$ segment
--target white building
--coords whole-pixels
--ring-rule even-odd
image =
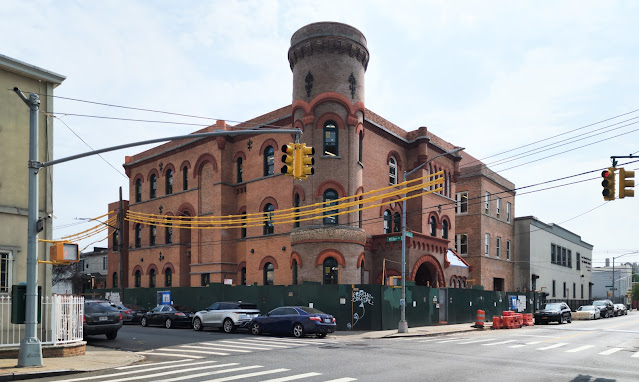
[[[515,218],[515,289],[523,291],[533,290],[546,293],[548,299],[571,300],[592,300],[592,252],[593,246],[583,241],[581,237],[555,224],[546,224],[531,216]]]
[[[609,260],[606,259],[607,266],[603,267],[597,267],[593,269],[593,299],[610,299],[617,303],[629,304],[630,300],[627,296],[632,287],[632,276],[633,270],[631,265],[616,265],[613,272],[613,267],[609,265]],[[613,295],[612,283],[613,278],[615,290]]]

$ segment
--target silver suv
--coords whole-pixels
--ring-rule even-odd
[[[224,332],[229,333],[233,332],[238,328],[247,328],[252,319],[259,316],[260,312],[256,304],[237,302],[216,302],[205,310],[199,311],[194,315],[193,322],[193,327],[197,332],[206,327],[221,328]]]

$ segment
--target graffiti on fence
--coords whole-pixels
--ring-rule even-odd
[[[358,291],[353,291],[352,296],[352,303],[359,303],[359,308],[362,308],[361,316],[358,311],[353,314],[354,323],[349,323],[347,325],[347,329],[350,330],[356,325],[359,320],[364,317],[365,313],[365,304],[373,305],[373,296],[369,293],[368,293],[363,290],[356,290]]]

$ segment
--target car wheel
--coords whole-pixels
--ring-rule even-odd
[[[141,324],[141,326],[146,327],[147,325],[147,319],[143,317],[140,322]]]
[[[223,331],[226,333],[231,333],[233,332],[235,328],[233,322],[230,318],[228,318],[224,320],[223,325]]]
[[[116,331],[112,331],[114,332],[107,333],[106,336],[108,340],[112,340],[116,339],[118,332]]]
[[[572,321],[571,316],[568,316],[567,321],[567,323],[571,323]]]
[[[319,338],[325,338],[327,335],[327,333],[316,333],[316,337]]]
[[[194,330],[199,331],[200,331],[204,328],[202,326],[201,319],[198,317],[196,317],[193,321],[193,326]]]
[[[168,329],[172,328],[172,320],[169,318],[167,318],[165,322],[165,327]]]
[[[609,313],[607,310],[604,315],[604,318],[609,318]]]
[[[304,336],[304,329],[302,325],[298,323],[293,326],[293,334],[296,338],[300,338]]]
[[[261,334],[261,328],[259,323],[255,322],[254,321],[251,325],[250,330],[253,335],[257,335]]]
[[[564,323],[564,319],[563,316],[559,318],[558,323],[560,325]]]
[[[536,320],[534,321],[535,325],[540,325],[541,323],[541,321],[540,320]]]

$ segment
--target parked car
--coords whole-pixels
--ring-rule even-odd
[[[260,316],[260,311],[255,304],[239,302],[216,302],[204,310],[196,312],[193,319],[193,328],[197,331],[201,330],[206,327],[219,328],[225,332],[230,333],[234,331],[238,328],[247,328],[252,318]]]
[[[112,306],[108,301],[100,300],[85,300],[84,305],[83,328],[83,336],[85,337],[89,335],[100,335],[105,334],[108,340],[114,340],[117,336],[118,331],[122,326],[122,316],[119,310]]]
[[[572,317],[571,310],[567,304],[563,302],[558,303],[549,303],[545,304],[544,308],[534,313],[535,324],[544,324],[555,321],[562,325],[564,321],[569,323],[572,321]]]
[[[146,310],[140,307],[134,305],[130,305],[129,307],[123,305],[119,303],[112,303],[112,305],[122,313],[123,324],[130,323],[139,323]]]
[[[611,300],[596,300],[591,304],[599,308],[601,312],[601,316],[604,318],[608,318],[613,316],[614,314],[614,306]]]
[[[580,306],[577,310],[577,312],[586,312],[590,314],[590,319],[594,320],[597,319],[601,318],[601,314],[600,309],[599,309],[593,305],[587,305],[583,306]]]
[[[323,338],[329,333],[333,333],[336,329],[336,320],[332,315],[324,313],[316,309],[303,306],[285,306],[274,309],[265,315],[260,316],[253,318],[250,324],[250,330],[252,334],[257,335],[262,333],[283,334],[292,334],[296,337],[300,338],[308,334],[314,334],[319,338]]]
[[[618,311],[618,316],[625,315],[626,315],[629,313],[625,304],[614,304]]]
[[[150,311],[144,314],[141,318],[140,322],[143,327],[152,325],[159,326],[163,326],[167,328],[180,327],[191,327],[193,314],[192,309],[183,306],[175,305],[158,305]]]

